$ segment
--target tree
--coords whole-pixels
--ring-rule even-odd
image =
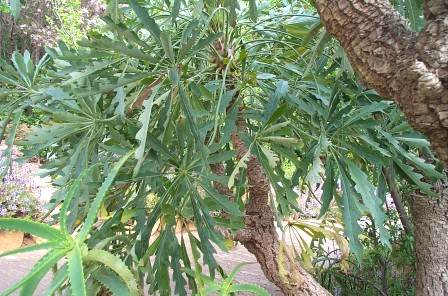
[[[169,268],[172,272],[176,294],[185,295],[186,283],[195,294],[203,288],[194,274],[201,272],[201,256],[212,277],[222,271],[213,257],[215,245],[226,250],[225,237],[215,229],[220,225],[256,256],[266,276],[288,295],[329,295],[300,263],[276,233],[284,218],[296,212],[298,195],[293,187],[303,191],[323,182],[322,217],[333,202],[339,206],[352,253],[359,258],[362,253],[360,218],[367,216],[374,220],[379,241],[386,246],[389,242],[383,206],[385,184],[384,168],[394,167],[400,176],[427,194],[433,194],[429,183],[444,176],[433,164],[425,162],[416,151],[420,148],[428,159],[434,160],[427,141],[411,129],[395,106],[358,84],[343,49],[331,40],[307,4],[285,7],[281,3],[259,8],[255,2],[221,1],[175,1],[169,6],[166,1],[129,1],[129,6],[119,9],[112,0],[105,28],[93,32],[74,50],[61,43],[35,66],[28,54],[15,53],[12,58],[13,66],[3,62],[0,79],[2,83],[1,94],[10,97],[3,105],[8,112],[0,130],[2,138],[9,123],[6,143],[11,147],[23,108],[30,106],[45,113],[48,118],[47,124],[35,128],[21,144],[29,157],[46,150],[50,160],[45,167],[59,189],[51,202],[54,208],[61,204],[61,230],[55,231],[22,221],[0,220],[0,228],[21,228],[50,238],[51,243],[40,247],[58,250],[54,256],[45,257],[27,279],[36,282],[61,258],[67,257],[69,264],[61,268],[52,288],[84,285],[83,270],[88,289],[94,290],[102,285],[114,292],[123,287],[131,294],[149,284],[149,293],[171,294]],[[11,289],[32,289],[35,285],[22,281]],[[294,166],[293,176],[287,176],[284,167],[287,162]],[[175,236],[176,225],[181,225],[182,236]],[[188,227],[193,220],[197,233]],[[103,278],[113,278],[116,286]],[[0,167],[8,168],[7,159]],[[194,252],[187,253],[187,243]]]
[[[443,0],[425,1],[424,13],[425,23],[421,31],[417,33],[413,32],[401,15],[395,10],[389,1],[365,1],[349,0],[335,1],[317,0],[316,4],[321,18],[329,32],[337,38],[346,51],[352,65],[366,85],[378,91],[383,97],[395,100],[402,110],[413,127],[427,136],[441,161],[448,165],[448,54],[447,50],[448,40],[448,3]],[[444,278],[448,270],[446,259],[440,260],[427,258],[447,258],[446,254],[442,252],[448,236],[448,229],[443,226],[437,227],[428,225],[435,220],[446,223],[448,216],[446,212],[446,194],[439,190],[438,200],[417,197],[414,203],[414,214],[416,221],[416,244],[418,263],[417,295],[444,295],[448,293]],[[420,213],[431,213],[431,215],[422,217]],[[430,239],[423,235],[428,234]]]

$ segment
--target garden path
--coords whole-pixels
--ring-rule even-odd
[[[31,269],[32,265],[45,253],[42,251],[37,251],[35,252],[26,254],[22,254],[0,258],[0,293],[7,288],[16,282]],[[271,295],[278,296],[283,295],[278,288],[267,280],[262,271],[258,263],[243,266],[241,270],[236,277],[236,281],[247,283],[254,283],[266,289]],[[228,253],[222,251],[218,251],[216,258],[226,272],[230,272],[239,262],[256,262],[255,257],[251,254],[242,246],[238,245]],[[47,275],[39,286],[35,295],[40,296],[45,290],[51,280],[51,276]],[[239,294],[242,295],[254,295],[252,294]]]

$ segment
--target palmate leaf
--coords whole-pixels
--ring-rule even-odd
[[[90,231],[94,223],[96,218],[102,202],[113,183],[117,174],[121,168],[131,155],[134,154],[134,151],[130,151],[119,160],[111,170],[99,189],[91,205],[86,218],[82,227],[78,234],[77,233],[76,240],[79,242],[83,242],[86,238]]]
[[[234,216],[243,216],[243,214],[239,209],[236,203],[230,201],[227,196],[221,194],[213,188],[204,182],[200,182],[200,185],[210,197],[223,207],[224,210],[228,213]]]
[[[63,233],[68,234],[67,221],[68,211],[71,202],[85,178],[90,174],[97,165],[95,165],[83,171],[70,187],[64,200],[64,202],[61,208],[59,216],[60,228]]]
[[[153,63],[157,63],[157,59],[151,55],[145,53],[137,48],[131,47],[126,46],[125,44],[120,42],[116,42],[110,39],[106,38],[101,38],[103,39],[82,40],[77,43],[81,46],[104,50],[108,51],[112,51],[123,54],[123,55]]]
[[[393,136],[385,131],[378,129],[379,133],[384,136],[385,139],[404,157],[410,161],[426,175],[426,176],[434,178],[443,178],[446,176],[436,170],[434,165],[424,161],[424,160],[414,154],[409,152],[405,150]]]
[[[68,270],[69,278],[71,286],[70,285],[71,291],[73,296],[86,296],[86,289],[84,276],[83,265],[82,257],[80,248],[77,243],[75,243],[73,249],[69,252],[67,256],[68,260]]]
[[[93,249],[88,252],[83,258],[85,261],[89,261],[98,262],[109,268],[120,276],[120,277],[126,285],[129,291],[130,296],[139,296],[139,291],[138,286],[133,274],[123,262],[119,258],[112,254],[108,252],[103,250]]]
[[[388,231],[384,225],[387,217],[382,208],[382,200],[378,199],[375,193],[375,188],[369,181],[367,175],[363,172],[352,162],[345,158],[345,163],[347,164],[351,179],[356,183],[355,190],[359,193],[362,198],[364,204],[367,208],[371,214],[375,222],[376,227],[378,227],[380,236],[380,240],[385,246],[390,246],[390,236]]]
[[[236,165],[229,178],[228,185],[229,188],[232,188],[234,185],[236,176],[241,168],[246,168],[247,166],[247,162],[249,161],[251,153],[250,152],[251,147],[249,147],[248,151],[243,155]]]
[[[361,260],[362,250],[362,246],[359,240],[359,236],[363,230],[359,227],[358,221],[361,217],[361,213],[358,206],[359,202],[356,195],[352,190],[352,185],[349,180],[347,176],[341,163],[338,162],[338,166],[341,179],[342,187],[342,204],[343,210],[342,210],[344,225],[344,231],[347,236],[349,240],[350,249],[353,251],[356,257],[359,261]]]
[[[135,12],[137,16],[141,21],[145,27],[153,36],[157,41],[160,41],[160,37],[161,31],[159,27],[153,18],[149,16],[147,10],[142,7],[138,4],[136,0],[129,0],[130,5],[131,7]]]
[[[175,57],[173,48],[170,35],[166,32],[161,32],[160,34],[160,38],[162,46],[165,52],[166,57],[168,57],[173,64],[175,61]]]
[[[249,14],[252,21],[256,22],[257,20],[258,15],[257,8],[256,0],[249,0]]]
[[[139,116],[138,120],[141,125],[141,127],[137,133],[135,138],[140,142],[135,152],[135,158],[141,163],[143,160],[144,153],[146,145],[146,142],[151,115],[152,108],[155,96],[156,96],[161,85],[157,85],[153,90],[149,98],[143,103],[144,109],[140,116]]]
[[[334,192],[336,187],[335,172],[334,162],[331,159],[326,161],[325,168],[325,180],[323,186],[322,200],[322,204],[319,215],[320,218],[326,213],[328,209],[333,198]]]

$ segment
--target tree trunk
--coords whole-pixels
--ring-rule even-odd
[[[413,203],[411,209],[414,220],[415,246],[417,261],[416,296],[448,296],[448,184],[446,183],[438,187],[438,198],[415,195],[413,198]]]
[[[274,214],[270,206],[269,199],[269,181],[261,165],[255,156],[251,156],[247,165],[247,171],[249,191],[249,198],[246,205],[245,228],[236,235],[236,239],[244,245],[248,251],[255,255],[264,273],[268,279],[279,287],[285,295],[304,296],[313,295],[317,296],[332,295],[326,290],[302,267],[298,263],[290,252],[286,245],[279,240],[274,221]],[[245,144],[235,132],[232,136],[232,142],[237,153],[237,158],[240,159],[246,154],[247,148]],[[242,132],[247,130],[245,120],[239,116],[237,123],[237,131]]]
[[[356,72],[366,85],[374,89],[382,96],[396,101],[413,127],[427,136],[440,159],[448,166],[448,0],[425,0],[425,27],[418,35],[411,31],[398,12],[394,9],[389,0],[368,1],[364,0],[315,0],[322,21],[329,33],[335,36],[339,40]]]

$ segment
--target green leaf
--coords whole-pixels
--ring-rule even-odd
[[[147,10],[142,7],[138,4],[136,0],[129,0],[131,8],[134,10],[137,16],[142,22],[144,26],[154,37],[157,41],[160,41],[160,37],[161,31],[159,27],[153,18],[149,16]]]
[[[333,198],[334,191],[336,186],[335,177],[335,173],[334,162],[330,160],[326,162],[325,167],[325,180],[323,186],[322,201],[322,205],[320,211],[319,217],[321,217],[326,213]]]
[[[22,5],[20,0],[10,0],[10,7],[11,15],[15,18],[13,19],[18,20],[20,16],[21,9],[21,5]]]
[[[86,296],[86,289],[84,275],[82,257],[80,248],[76,242],[74,248],[69,252],[67,256],[68,260],[68,270],[69,278],[71,286],[70,287],[72,292],[71,296]]]
[[[12,124],[11,128],[9,128],[7,138],[5,142],[6,146],[7,146],[3,153],[0,153],[0,178],[3,178],[7,173],[10,167],[12,156],[12,151],[14,142],[22,114],[23,114],[23,109],[21,108],[17,111],[16,111],[13,117]],[[5,122],[5,128],[7,123],[8,122]],[[0,137],[0,144],[2,139]]]
[[[287,95],[289,87],[289,85],[287,81],[283,80],[278,80],[276,84],[276,89],[273,96],[268,102],[265,106],[264,114],[263,116],[263,120],[266,121],[271,118],[278,106],[282,98]]]
[[[407,18],[408,18],[412,29],[416,32],[420,30],[423,25],[423,12],[421,8],[418,5],[416,0],[404,0]]]
[[[432,185],[422,181],[423,177],[424,176],[420,174],[416,172],[415,172],[413,167],[406,164],[401,161],[400,159],[394,158],[393,160],[394,162],[397,166],[399,170],[403,173],[404,177],[406,177],[412,182],[419,187],[420,190],[425,193],[431,196],[436,196],[436,194],[432,189]]]
[[[234,267],[230,273],[225,279],[222,286],[225,287],[229,287],[231,286],[234,279],[237,274],[241,269],[243,266],[251,264],[255,264],[254,263],[246,262],[241,262]],[[226,290],[227,292],[227,289]]]
[[[26,284],[31,280],[32,281],[34,277],[38,276],[43,273],[45,273],[62,258],[66,254],[66,250],[55,249],[44,256],[34,265],[30,272],[26,275],[18,282],[11,287],[3,291],[1,295],[5,296],[9,295],[21,287]]]
[[[436,178],[444,178],[445,175],[441,173],[436,170],[434,165],[426,162],[422,159],[414,154],[409,152],[405,150],[393,136],[385,131],[377,129],[381,135],[382,135],[387,139],[400,154],[411,162],[425,174],[426,176]]]
[[[370,117],[373,113],[382,111],[390,106],[389,102],[380,101],[382,102],[374,102],[368,105],[362,107],[357,110],[353,111],[349,116],[349,120],[345,121],[342,127],[345,127],[350,125],[359,120]]]
[[[66,280],[68,276],[68,267],[66,263],[61,267],[60,267],[54,275],[52,280],[48,287],[43,294],[43,296],[52,296]]]
[[[266,136],[259,139],[268,142],[277,144],[289,147],[293,147],[299,144],[299,140],[295,138],[291,138],[279,136]]]
[[[138,120],[141,125],[141,127],[137,133],[135,138],[140,142],[135,152],[135,158],[140,162],[142,162],[146,145],[146,142],[151,115],[152,108],[155,96],[156,96],[160,87],[160,84],[153,89],[152,93],[149,98],[143,102],[144,110],[139,116]]]
[[[106,268],[103,268],[95,272],[91,275],[95,278],[94,279],[101,283],[104,286],[111,292],[115,295],[120,296],[129,296],[129,291],[126,285],[123,281],[118,275]]]
[[[163,49],[164,49],[165,53],[165,54],[173,63],[175,62],[175,58],[173,49],[170,36],[167,32],[161,32],[160,37]]]
[[[342,201],[343,211],[344,231],[349,239],[349,243],[351,251],[355,254],[356,258],[360,261],[362,256],[362,246],[359,240],[359,236],[362,231],[357,221],[361,218],[361,213],[359,209],[357,197],[352,190],[352,186],[344,171],[344,169],[341,164],[338,163],[338,165],[342,183]]]
[[[120,276],[120,277],[127,286],[129,290],[130,296],[136,296],[140,295],[137,283],[133,275],[126,265],[117,257],[107,251],[95,249],[89,251],[84,258],[85,261],[92,261],[99,262],[109,268]]]
[[[226,196],[222,194],[221,194],[213,188],[204,182],[200,182],[201,187],[206,191],[208,195],[214,199],[217,203],[221,205],[226,212],[234,216],[239,216],[239,217],[243,216],[243,214],[239,209],[236,203],[233,202],[228,199],[230,198]]]
[[[173,2],[171,13],[172,23],[175,23],[179,15],[181,4],[181,0],[174,0],[174,4]]]
[[[237,294],[241,293],[246,292],[252,293],[258,296],[267,296],[271,295],[267,290],[257,285],[253,284],[233,284],[230,288],[229,292],[233,293],[237,293]]]
[[[260,145],[259,147],[264,155],[268,161],[268,163],[271,168],[275,168],[279,159],[280,158],[276,155],[274,153],[271,149],[265,147]]]
[[[249,11],[250,19],[254,22],[258,21],[257,20],[258,15],[257,8],[256,0],[249,0]]]
[[[183,86],[179,83],[179,93],[182,110],[186,116],[189,128],[192,134],[195,139],[196,144],[199,149],[201,153],[201,156],[204,162],[205,164],[206,162],[206,149],[204,145],[204,141],[201,136],[199,129],[196,123],[195,117],[193,115],[193,111],[188,97]]]
[[[61,208],[59,216],[60,218],[60,228],[63,233],[68,234],[67,221],[68,211],[71,202],[85,178],[88,176],[97,165],[94,165],[89,168],[84,170],[73,183],[70,187],[65,198]]]
[[[107,177],[99,189],[91,205],[86,218],[84,222],[83,226],[76,237],[78,242],[83,242],[86,238],[90,231],[94,223],[96,218],[102,202],[113,183],[120,169],[132,154],[134,154],[134,151],[130,151],[119,160],[112,169],[109,173]]]
[[[382,201],[378,199],[375,193],[375,188],[369,181],[367,175],[363,172],[352,162],[347,159],[345,161],[348,167],[350,174],[351,179],[356,183],[355,190],[359,193],[362,198],[364,204],[367,208],[371,214],[375,222],[376,227],[379,229],[380,240],[385,246],[390,246],[390,237],[389,233],[384,224],[385,224],[387,217],[382,208]]]
[[[24,247],[20,247],[20,248],[0,253],[0,257],[2,257],[19,254],[21,253],[32,252],[39,250],[46,249],[61,247],[62,246],[61,242],[57,242],[51,241],[50,242],[46,242],[38,244],[28,246]]]
[[[14,66],[22,79],[27,85],[27,86],[31,87],[32,83],[31,81],[32,77],[33,77],[33,73],[29,74],[27,70],[27,66],[25,62],[24,57],[18,51],[14,51],[14,52],[11,59],[14,65]],[[28,59],[29,57],[29,51],[28,53]],[[31,75],[31,79],[30,78]]]
[[[33,295],[36,289],[40,282],[43,278],[48,272],[50,270],[42,270],[42,271],[38,273],[27,281],[22,287],[21,291],[20,292],[20,296],[26,296]]]
[[[229,188],[231,188],[234,186],[235,178],[241,168],[245,168],[247,165],[248,160],[249,162],[250,156],[250,148],[252,147],[249,147],[248,151],[243,155],[236,165],[229,178],[228,185]]]
[[[204,38],[199,40],[197,44],[192,48],[192,53],[190,54],[194,55],[201,51],[203,49],[210,45],[215,41],[223,36],[223,33],[221,32],[216,32],[218,33],[213,33]]]
[[[66,239],[66,236],[58,230],[49,226],[45,224],[23,219],[17,218],[0,218],[0,229],[20,231],[25,233],[29,233],[36,236],[49,240],[53,240],[60,241]]]

